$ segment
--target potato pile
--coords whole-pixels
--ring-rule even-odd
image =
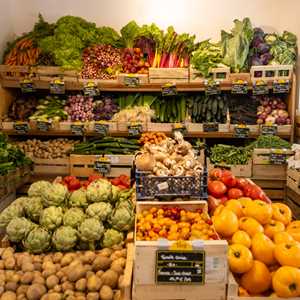
[[[47,254],[37,255],[33,255],[26,252],[19,253],[15,253],[13,248],[0,248],[0,300],[59,300],[63,299],[70,300],[117,300],[121,299],[121,289],[123,285],[125,264],[126,265],[127,249],[121,247],[117,247],[113,249],[105,248],[100,251],[71,252],[67,253],[58,252]]]
[[[65,158],[71,151],[76,141],[69,140],[63,138],[53,139],[54,140],[43,141],[36,139],[31,139],[24,141],[17,142],[18,147],[28,156],[32,158],[48,159]]]

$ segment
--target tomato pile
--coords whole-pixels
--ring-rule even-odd
[[[209,173],[208,185],[209,199],[209,207],[212,211],[220,204],[222,204],[231,199],[238,199],[242,197],[248,197],[254,200],[261,200],[268,203],[271,203],[271,201],[264,192],[261,188],[252,182],[244,178],[237,178],[233,175],[231,171],[227,170],[223,170],[219,168],[213,168]]]

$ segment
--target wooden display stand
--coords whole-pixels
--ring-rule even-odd
[[[189,69],[187,68],[149,68],[149,82],[152,83],[162,83],[160,84],[169,83],[175,83],[173,84],[180,83],[188,83],[189,79]]]

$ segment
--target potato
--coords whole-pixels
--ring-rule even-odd
[[[35,263],[41,263],[42,265],[43,261],[43,260],[41,256],[39,255],[34,255],[32,259],[32,262]]]
[[[108,286],[107,285],[103,285],[99,293],[101,300],[113,300],[113,293],[112,289]]]
[[[89,300],[99,300],[99,294],[96,292],[91,292],[87,294],[86,299]]]
[[[86,300],[86,299],[85,295],[80,295],[82,296],[76,296],[76,300]]]
[[[13,270],[5,270],[7,271],[3,271],[6,276],[6,281],[10,281],[13,277],[15,275],[15,271]]]
[[[96,274],[95,273],[91,271],[87,271],[86,273],[86,277],[87,279],[92,276]]]
[[[76,267],[80,265],[82,265],[82,264],[81,260],[77,258],[78,259],[74,259],[69,265],[69,267]]]
[[[54,264],[52,267],[46,269],[42,272],[42,276],[45,278],[46,278],[52,275],[56,274],[56,268]]]
[[[76,297],[71,295],[69,296],[67,296],[66,300],[76,300]]]
[[[113,300],[121,300],[121,292],[122,291],[118,290],[114,292],[114,295]]]
[[[56,271],[57,272],[61,270],[61,266],[58,262],[56,265],[55,263]]]
[[[68,277],[64,275],[61,279],[60,278],[61,283],[67,282],[68,281]]]
[[[119,279],[118,273],[112,270],[108,270],[102,275],[101,279],[104,285],[108,285],[109,286],[113,289],[116,288],[116,287],[118,283],[118,277]]]
[[[0,283],[0,298],[1,296],[4,292],[5,291],[4,286],[4,282],[2,286]],[[1,249],[1,248],[0,247],[0,249]]]
[[[99,291],[100,287],[101,289],[102,284],[102,280],[98,277],[95,275],[90,276],[87,280],[87,288],[89,292],[94,292]]]
[[[27,300],[26,296],[24,295],[26,294],[19,294],[21,295],[17,295],[17,300]]]
[[[58,293],[60,293],[62,290],[62,286],[58,284],[54,286],[53,290]]]
[[[4,260],[4,268],[8,270],[12,270],[14,269],[16,265],[16,261],[14,257],[12,256],[13,257],[9,257]]]
[[[101,270],[97,272],[96,275],[96,277],[97,275],[100,279],[104,273],[105,272]]]
[[[10,291],[7,291],[3,293],[1,297],[1,300],[16,300],[17,298],[16,294],[14,292]]]
[[[20,280],[20,275],[16,273],[11,277],[10,281],[11,280],[13,282],[14,282],[18,283]]]
[[[81,263],[80,265],[76,265],[76,268],[69,266],[69,270],[66,273],[67,276],[69,281],[74,282],[80,279],[81,278],[85,277],[86,273],[86,271],[83,265]]]
[[[47,291],[45,286],[40,284],[34,284],[30,285],[26,293],[26,298],[27,296],[28,300],[40,300],[44,294],[46,294]]]
[[[75,288],[76,290],[81,292],[85,291],[87,283],[87,279],[85,278],[81,278],[83,279],[78,279],[80,280],[76,281]]]
[[[92,264],[92,263],[94,260],[96,256],[95,252],[91,251],[86,251],[82,257],[82,262],[88,264]]]
[[[68,289],[69,290],[73,291],[74,289],[74,284],[68,281],[64,282],[61,286],[62,286],[62,289],[65,293]]]
[[[63,257],[64,257],[63,253],[59,252],[56,252],[53,256],[53,261],[56,265],[56,263],[60,263]]]
[[[110,268],[110,270],[112,270],[116,272],[117,273],[119,274],[117,275],[122,275],[124,273],[124,269],[122,268],[120,264],[114,264],[114,265],[112,264]]]
[[[30,272],[34,271],[34,265],[30,262],[23,262],[21,266],[22,271],[25,272]]]
[[[34,276],[32,283],[35,284],[40,284],[44,285],[45,284],[45,280],[42,276],[38,275],[36,276]]]
[[[98,254],[102,256],[104,256],[109,257],[113,252],[113,250],[109,248],[105,248],[101,250],[101,252],[100,250]]]
[[[14,249],[12,247],[9,247],[5,248],[1,255],[1,257],[4,261],[6,258],[12,257],[14,254]]]
[[[85,264],[84,266],[86,270],[86,272],[91,271],[92,271],[92,265],[88,264]]]
[[[61,262],[60,261],[62,267],[65,266],[69,265],[74,259],[75,258],[75,254],[71,253],[68,253],[66,254],[62,257]]]
[[[3,270],[4,268],[4,261],[2,260],[0,260],[0,270]]]
[[[49,276],[46,280],[46,286],[49,288],[47,289],[52,289],[53,287],[59,283],[59,279],[56,275],[53,275]]]
[[[121,275],[118,280],[118,289],[122,289],[123,287],[123,285],[124,275]]]
[[[29,284],[33,281],[34,277],[33,273],[31,272],[25,272],[22,276],[20,280],[22,284]]]
[[[64,292],[64,296],[67,297],[71,296],[76,297],[74,296],[75,292],[71,290],[67,290]]]
[[[16,291],[18,286],[16,282],[14,282],[10,281],[6,283],[5,286],[5,290],[10,291],[16,292],[14,291]]]
[[[57,272],[56,275],[60,280],[64,275],[64,274],[61,270]]]
[[[42,263],[36,262],[33,263],[34,269],[34,270],[38,271],[42,271]]]
[[[29,287],[29,285],[28,285],[23,284],[19,286],[16,291],[17,295],[18,295],[22,294],[25,295]]]
[[[97,256],[93,262],[93,270],[97,272],[97,271],[101,270],[106,271],[110,266],[112,262],[113,261],[109,258],[105,256]]]
[[[59,293],[55,292],[50,292],[52,293],[48,293],[41,298],[41,300],[59,300],[63,299],[63,295]]]

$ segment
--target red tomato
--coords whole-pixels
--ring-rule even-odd
[[[127,188],[130,187],[130,178],[126,175],[120,175],[119,177],[121,185],[123,185],[127,187]]]
[[[234,176],[230,170],[224,169],[222,175],[222,177],[225,176],[223,177],[232,176],[234,177]]]
[[[70,191],[73,191],[78,189],[82,186],[81,185],[80,181],[76,178],[72,179],[68,184],[68,187]]]
[[[113,179],[112,178],[111,182],[113,185],[118,186],[120,183],[121,185],[121,182],[119,178],[118,177]]]
[[[238,178],[237,181],[237,188],[238,188],[243,190],[246,185],[250,183],[244,178]]]
[[[227,200],[228,202],[228,197],[226,196],[222,196],[220,199],[221,204],[224,204]]]
[[[230,174],[224,175],[221,177],[221,181],[228,187],[235,187],[237,182],[237,180],[234,175],[230,172]]]
[[[249,197],[250,197],[253,187],[253,185],[249,183],[245,184],[245,185],[243,189],[244,195],[244,196]]]
[[[254,200],[258,200],[256,199],[262,200],[263,196],[264,198],[264,193],[261,188],[255,185],[253,185],[251,190],[250,197],[251,198]]]
[[[90,175],[88,178],[88,181],[91,182],[92,182],[98,179],[102,179],[103,177],[102,176],[97,174],[92,174],[94,175]]]
[[[220,181],[214,180],[215,181],[211,181],[208,185],[208,190],[211,195],[217,198],[219,198],[225,194],[227,190],[227,189],[224,183]]]
[[[209,177],[211,177],[213,179],[218,179],[222,177],[223,171],[223,170],[219,168],[216,168],[212,169],[209,173]]]
[[[231,199],[237,199],[242,197],[243,196],[243,192],[240,189],[236,188],[231,188],[230,190],[229,188],[228,194],[228,198]]]
[[[81,186],[85,188],[87,188],[90,183],[89,181],[85,180],[86,181],[81,181]]]
[[[120,184],[117,186],[121,189],[128,189],[128,187],[121,184]]]
[[[71,181],[75,179],[78,179],[74,176],[66,176],[65,178],[64,176],[64,180],[63,178],[64,182],[69,183]]]

